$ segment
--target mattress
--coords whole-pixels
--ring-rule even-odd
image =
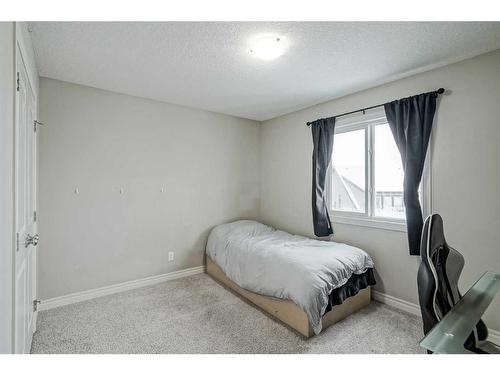
[[[316,240],[287,233],[254,221],[244,220],[217,226],[210,233],[207,244],[207,254],[224,272],[228,278],[242,288],[264,295],[293,301],[306,312],[311,326],[316,335],[321,331],[321,317],[334,306],[363,288],[375,284],[372,259],[366,252],[358,248],[340,243]]]

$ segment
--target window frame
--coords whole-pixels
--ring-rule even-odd
[[[375,162],[375,126],[387,123],[384,107],[381,107],[336,119],[335,134],[344,133],[356,130],[365,129],[365,212],[358,212],[332,209],[332,189],[331,185],[333,169],[331,162],[327,174],[327,200],[331,222],[336,223],[368,227],[405,232],[407,231],[406,223],[406,219],[395,218],[379,216],[375,216],[376,193],[374,188],[375,182],[374,170]],[[432,134],[431,134],[422,177],[421,186],[421,204],[424,218],[432,211],[431,200],[431,154]],[[335,148],[335,136],[334,138],[334,150]]]

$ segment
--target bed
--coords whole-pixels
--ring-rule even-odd
[[[341,243],[317,240],[290,234],[251,220],[243,220],[217,226],[210,232],[206,249],[207,273],[216,280],[295,330],[307,338],[319,333],[325,328],[366,306],[370,303],[370,286],[374,285],[373,262],[370,256],[361,249]]]

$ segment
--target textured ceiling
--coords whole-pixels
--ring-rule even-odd
[[[40,75],[61,80],[192,107],[258,120],[268,119],[395,79],[411,73],[442,65],[500,48],[500,23],[411,23],[277,22],[207,22],[117,23],[113,22],[85,23],[34,22],[30,24]],[[276,32],[288,39],[290,47],[286,54],[274,61],[257,60],[248,50],[248,39],[262,32]]]

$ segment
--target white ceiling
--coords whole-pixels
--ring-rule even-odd
[[[411,74],[500,48],[500,23],[422,23],[358,22],[207,22],[117,23],[113,22],[83,23],[34,22],[30,24],[40,75],[65,81],[261,121]],[[283,56],[273,61],[259,60],[249,53],[248,40],[255,35],[264,32],[278,32],[290,42],[290,48]]]

